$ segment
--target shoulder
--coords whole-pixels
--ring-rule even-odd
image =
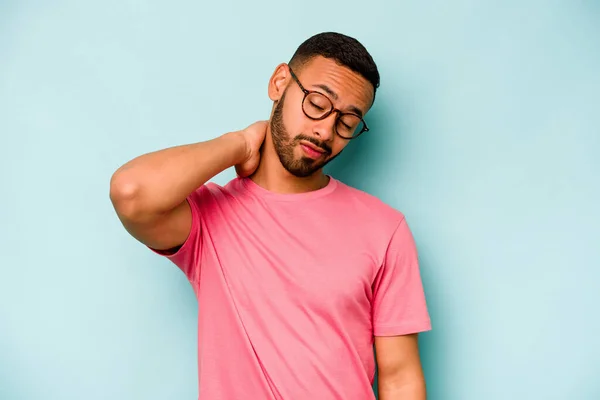
[[[374,195],[367,192],[351,186],[338,180],[338,194],[343,197],[343,202],[349,205],[352,211],[370,221],[377,223],[385,223],[385,225],[392,225],[394,229],[403,221],[405,217],[402,211],[386,202]]]
[[[223,185],[211,181],[204,184],[194,191],[190,196],[190,200],[198,206],[205,208],[225,201],[225,202],[239,196],[243,193],[241,181],[237,178],[235,178]]]
[[[406,218],[403,212],[380,198],[374,195],[343,183],[339,183],[339,203],[348,205],[348,207],[339,207],[346,210],[343,216],[346,226],[351,225],[360,228],[356,231],[361,243],[368,248],[376,261],[376,265],[382,266],[391,246],[395,248],[399,246],[404,248],[411,243],[405,240],[411,236],[406,233]]]

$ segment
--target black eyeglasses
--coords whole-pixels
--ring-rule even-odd
[[[305,115],[312,120],[321,120],[327,118],[332,112],[337,112],[337,116],[335,126],[336,133],[341,137],[345,139],[354,139],[364,132],[370,131],[362,117],[354,113],[345,113],[338,109],[334,108],[332,101],[325,95],[317,91],[311,91],[304,88],[291,68],[289,68],[292,77],[304,93],[304,97],[302,103],[302,108]]]

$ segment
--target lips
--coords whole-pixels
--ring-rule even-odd
[[[304,143],[300,143],[300,146],[304,154],[309,158],[315,160],[319,159],[325,154],[322,149],[318,148],[314,146],[310,146]]]
[[[309,142],[302,141],[300,144],[316,152],[323,154],[327,153],[327,151]]]

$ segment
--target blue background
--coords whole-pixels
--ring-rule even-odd
[[[417,240],[434,330],[421,336],[422,355],[431,400],[600,399],[600,283],[600,160],[600,3],[593,1],[461,1],[279,2],[9,1],[0,1],[0,174],[0,400],[51,399],[193,399],[196,395],[196,303],[191,287],[178,269],[128,236],[114,214],[108,195],[109,178],[116,168],[137,155],[169,146],[205,140],[269,117],[268,80],[277,63],[287,61],[299,44],[314,33],[333,30],[355,36],[370,50],[380,68],[382,83],[374,109],[367,116],[372,131],[355,141],[328,170],[339,179],[382,198],[405,213]],[[230,169],[213,179],[223,184],[235,175]]]

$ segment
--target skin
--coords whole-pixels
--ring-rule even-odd
[[[323,120],[316,121],[307,118],[302,109],[303,92],[293,79],[286,64],[279,64],[269,81],[268,94],[274,104],[262,154],[262,160],[257,170],[251,177],[258,184],[276,192],[292,193],[318,189],[328,184],[328,178],[322,173],[322,168],[340,154],[350,141],[337,135],[334,130],[337,113],[333,113]],[[361,110],[363,115],[367,114],[374,96],[372,85],[361,76],[329,59],[318,57],[298,69],[294,68],[296,75],[304,87],[309,90],[317,90],[329,97],[335,107],[345,112],[350,112],[355,108]],[[306,159],[302,149],[298,142],[298,138],[305,138],[313,144],[326,150],[322,158],[314,161]],[[303,156],[307,169],[312,173],[301,176],[286,169],[294,164],[302,164]],[[321,86],[326,86],[331,93],[326,92]],[[277,150],[277,143],[282,143]],[[288,156],[280,156],[284,152]]]
[[[323,167],[337,157],[351,141],[336,134],[334,129],[336,113],[320,121],[310,120],[303,112],[301,106],[304,94],[292,78],[287,64],[279,64],[268,82],[268,95],[274,103],[269,121],[259,121],[242,130],[230,132],[208,141],[174,147],[142,155],[126,163],[113,174],[110,184],[110,197],[116,212],[125,229],[135,238],[150,247],[168,254],[176,251],[187,239],[191,226],[191,211],[186,199],[190,193],[227,168],[234,167],[238,175],[249,178],[266,189],[278,193],[300,193],[325,187],[330,179],[323,173]],[[378,383],[380,400],[425,400],[425,385],[419,357],[417,335],[374,337],[379,379]],[[361,76],[329,59],[317,56],[305,64],[293,68],[302,85],[309,90],[317,90],[328,95],[335,107],[345,112],[358,110],[365,116],[372,105],[374,93],[372,85]],[[300,143],[309,143],[324,150],[324,154],[315,161],[307,157]]]
[[[412,334],[410,335],[404,335],[374,338],[377,365],[378,369],[378,392],[379,400],[426,400],[426,385],[420,358],[418,344],[418,334]]]

